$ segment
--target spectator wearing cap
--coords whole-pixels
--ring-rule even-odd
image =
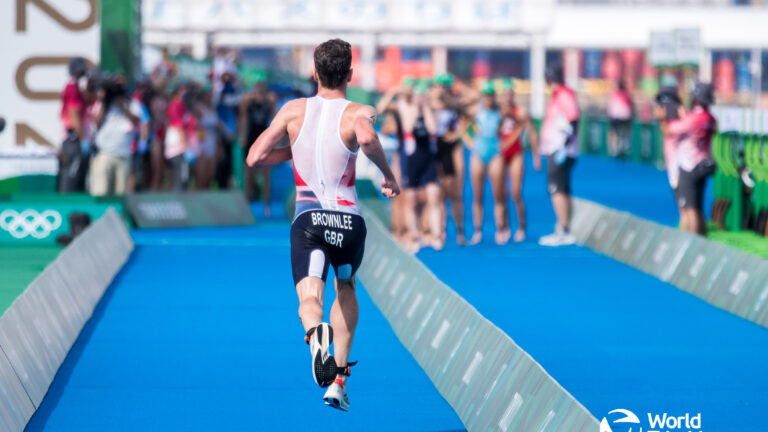
[[[60,117],[63,128],[63,140],[60,151],[59,189],[62,193],[71,192],[81,192],[85,191],[86,159],[82,147],[88,147],[89,143],[85,139],[85,129],[86,103],[82,92],[79,86],[80,79],[85,76],[88,68],[86,61],[81,56],[71,59],[68,66],[69,78],[61,94],[61,106]]]

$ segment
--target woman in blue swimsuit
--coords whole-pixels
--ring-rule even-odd
[[[474,226],[474,232],[470,243],[475,244],[482,241],[482,230],[484,215],[484,210],[483,206],[486,177],[490,177],[494,201],[494,213],[496,224],[496,231],[495,240],[497,244],[504,244],[509,240],[511,233],[504,217],[506,213],[506,191],[504,179],[504,167],[501,155],[500,132],[502,117],[497,104],[493,83],[489,81],[483,87],[481,100],[468,108],[467,113],[468,122],[465,118],[467,132],[463,136],[464,142],[471,149],[470,175],[473,192],[473,206],[472,210]],[[475,132],[470,136],[468,129],[473,123]]]

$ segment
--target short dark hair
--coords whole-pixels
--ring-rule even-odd
[[[316,71],[320,82],[324,87],[332,89],[338,88],[342,86],[346,80],[350,71],[352,58],[351,45],[347,42],[340,39],[331,39],[317,46],[314,51],[314,62]]]
[[[558,63],[555,63],[548,66],[545,70],[545,78],[547,82],[551,83],[564,84],[564,76],[563,69],[562,65]]]

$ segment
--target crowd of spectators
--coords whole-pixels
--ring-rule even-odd
[[[141,191],[228,189],[233,186],[233,148],[239,145],[246,150],[251,142],[268,124],[275,112],[278,103],[276,95],[268,88],[264,75],[259,76],[247,87],[239,77],[235,60],[224,53],[215,57],[207,82],[194,81],[180,76],[177,66],[166,53],[148,77],[131,85],[124,75],[102,73],[98,68],[90,67],[83,58],[73,58],[69,65],[70,78],[61,94],[61,120],[64,131],[60,157],[59,188],[61,192],[86,192],[96,196],[128,194]],[[250,200],[259,197],[269,199],[269,171],[260,170],[264,178],[257,186],[256,173],[245,166],[245,190]]]

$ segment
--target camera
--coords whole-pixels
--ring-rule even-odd
[[[677,87],[668,86],[670,87],[662,87],[657,95],[655,99],[657,104],[665,110],[665,120],[668,121],[678,119],[678,110],[682,103],[678,93]]]

